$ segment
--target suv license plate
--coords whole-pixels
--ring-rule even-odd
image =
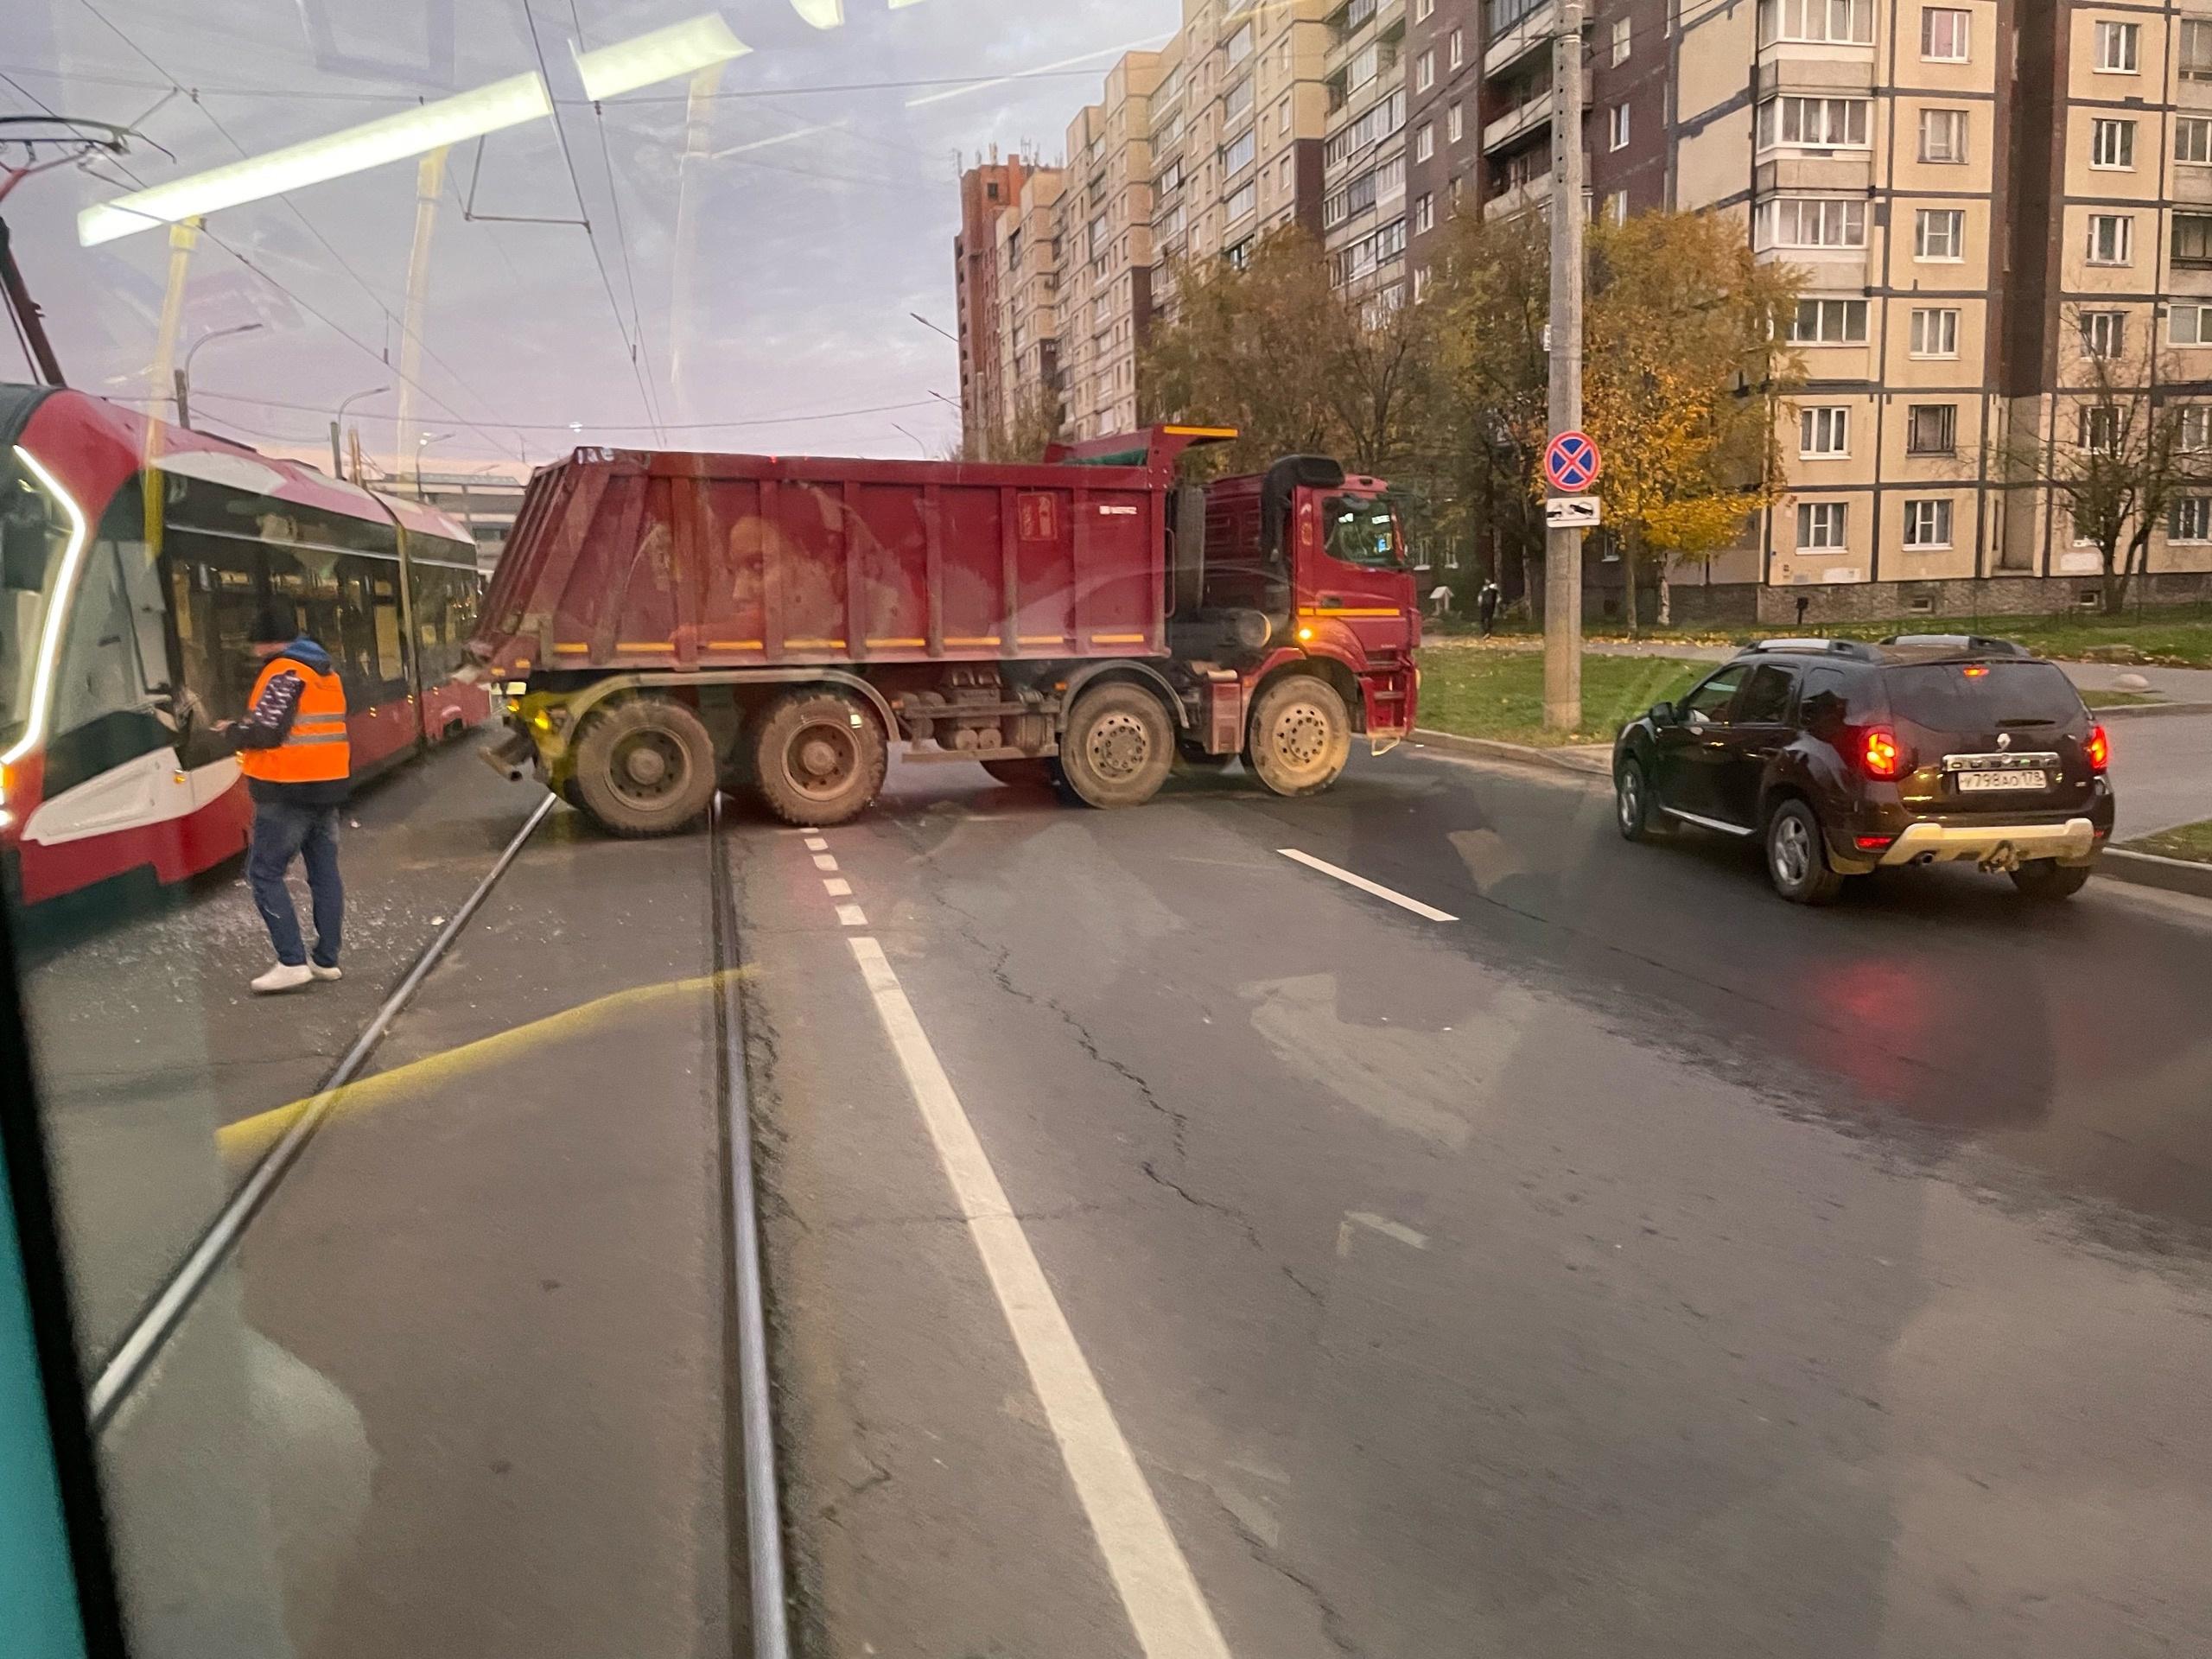
[[[1960,792],[2040,791],[2047,787],[2047,772],[2042,769],[1998,771],[1964,771],[1955,774]]]

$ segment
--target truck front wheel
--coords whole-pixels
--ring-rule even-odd
[[[1083,803],[1103,809],[1141,804],[1156,794],[1168,776],[1174,755],[1174,732],[1170,716],[1155,696],[1134,685],[1112,682],[1084,691],[1071,709],[1058,759],[1066,785]]]
[[[884,782],[888,756],[884,732],[871,711],[856,698],[836,690],[804,690],[785,693],[768,706],[759,720],[754,743],[754,784],[771,810],[788,823],[805,827],[830,827],[853,819],[874,800]]]
[[[588,718],[577,742],[572,798],[603,828],[620,836],[640,837],[664,835],[683,828],[704,811],[716,788],[715,748],[707,728],[690,708],[662,696],[632,697]]]
[[[1251,710],[1245,757],[1247,764],[1268,790],[1281,796],[1294,797],[1319,792],[1334,784],[1348,762],[1351,735],[1350,717],[1342,696],[1326,680],[1300,671],[1277,679],[1261,690]]]

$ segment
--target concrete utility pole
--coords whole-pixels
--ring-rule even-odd
[[[1554,40],[1549,330],[1549,427],[1553,435],[1580,428],[1582,416],[1584,183],[1582,20],[1584,0],[1557,0],[1558,31]],[[1544,632],[1544,697],[1546,726],[1554,729],[1573,731],[1581,724],[1581,529],[1547,528],[1546,537]]]

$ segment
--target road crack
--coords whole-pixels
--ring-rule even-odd
[[[1365,1650],[1351,1634],[1346,1620],[1321,1586],[1281,1559],[1278,1551],[1258,1535],[1216,1494],[1213,1499],[1239,1538],[1256,1560],[1304,1592],[1319,1614],[1324,1635],[1339,1652],[1362,1659]]]

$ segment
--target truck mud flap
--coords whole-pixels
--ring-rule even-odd
[[[510,782],[524,782],[536,774],[537,760],[536,745],[525,735],[516,732],[499,743],[480,751],[484,760],[491,768]]]

